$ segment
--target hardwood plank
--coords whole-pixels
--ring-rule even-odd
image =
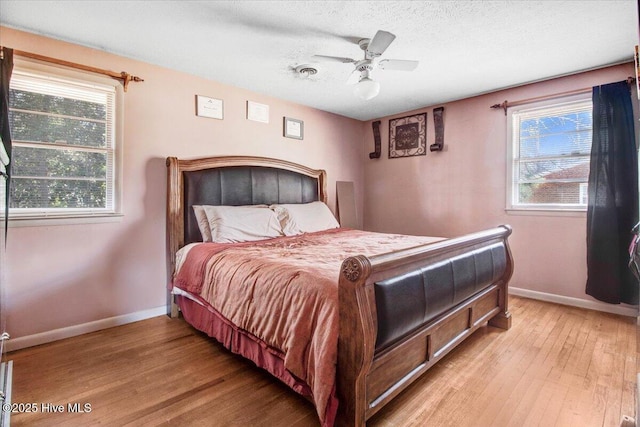
[[[163,316],[11,353],[7,356],[14,361],[13,402],[64,405],[64,413],[12,414],[12,423],[17,426],[26,425],[223,425],[318,426],[315,410],[310,403],[252,364],[231,354],[221,346],[190,327],[181,319],[171,319]],[[481,328],[371,419],[368,426],[518,426],[525,425],[566,426],[618,426],[622,415],[635,416],[636,376],[640,366],[638,332],[635,319],[520,298],[511,297],[509,302],[513,320],[512,327],[508,332],[487,326]],[[70,413],[68,403],[91,403],[90,413]]]
[[[482,403],[485,407],[479,419],[479,425],[501,425],[507,422],[519,404],[522,396],[529,386],[529,380],[525,376],[535,357],[535,352],[522,350],[530,338],[530,334],[521,334],[513,343],[519,349],[513,352],[513,357],[503,365],[501,370],[498,375],[491,379],[492,387],[488,387],[483,394],[484,396]],[[495,396],[503,396],[504,398],[496,399]]]

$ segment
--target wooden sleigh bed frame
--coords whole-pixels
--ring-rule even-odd
[[[336,425],[361,426],[378,411],[478,328],[486,324],[505,329],[510,329],[511,318],[508,308],[508,283],[513,271],[513,262],[507,240],[512,231],[507,225],[459,237],[372,257],[356,256],[344,259],[339,276],[339,331],[336,387],[339,404]],[[286,161],[258,157],[229,156],[184,160],[167,157],[168,177],[167,204],[167,271],[170,284],[175,267],[177,250],[186,244],[198,240],[198,231],[192,211],[193,204],[217,204],[306,203],[314,200],[327,201],[326,173]],[[209,178],[215,179],[217,187],[230,180],[238,178],[243,184],[233,183],[234,187],[226,198],[217,188],[207,188]],[[168,294],[168,314],[174,317],[179,312],[172,295]],[[248,196],[240,194],[243,187],[254,193]]]

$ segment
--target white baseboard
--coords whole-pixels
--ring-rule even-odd
[[[127,314],[94,321],[86,323],[53,330],[22,337],[12,338],[6,341],[6,351],[12,351],[47,343],[108,328],[151,318],[166,314],[166,306],[162,306],[150,309]]]
[[[623,305],[610,304],[597,301],[593,301],[547,293],[519,288],[509,287],[509,295],[518,296],[560,304],[599,311],[615,314],[633,317],[639,317],[638,307],[622,304]]]

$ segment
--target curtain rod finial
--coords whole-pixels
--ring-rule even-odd
[[[494,104],[489,108],[496,109],[500,108],[504,110],[505,115],[506,117],[507,113],[508,102],[506,99],[503,103],[499,104]]]
[[[124,91],[127,92],[128,85],[130,81],[137,82],[144,82],[144,79],[141,78],[137,76],[134,76],[126,72],[122,71],[121,74],[121,78],[123,82]]]

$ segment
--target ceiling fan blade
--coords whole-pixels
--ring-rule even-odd
[[[331,62],[349,63],[353,63],[357,62],[356,60],[349,58],[344,57],[340,57],[321,55],[313,55],[313,58],[316,58],[322,61]]]
[[[356,69],[352,72],[347,80],[346,84],[351,85],[353,85],[359,82],[361,76],[361,72]]]
[[[387,48],[392,43],[396,36],[390,32],[379,30],[370,42],[366,52],[371,57],[376,57],[382,55]]]
[[[420,61],[410,60],[404,60],[387,59],[381,60],[378,64],[379,68],[386,70],[413,71],[418,65]]]

